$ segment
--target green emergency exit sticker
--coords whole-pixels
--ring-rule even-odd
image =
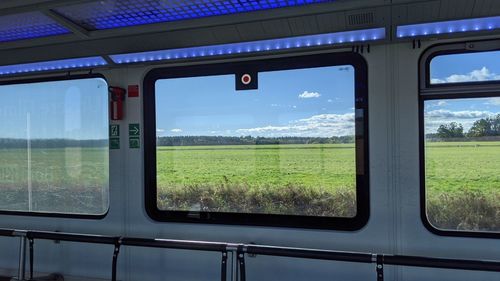
[[[110,138],[109,143],[110,149],[120,149],[120,138]]]
[[[140,148],[140,124],[134,123],[133,124],[129,124],[129,148],[133,149],[137,149]]]
[[[130,137],[129,140],[129,148],[133,149],[137,149],[140,148],[140,138],[138,137]]]
[[[129,135],[130,137],[135,136],[140,136],[140,125],[138,124],[129,124]]]
[[[111,126],[110,124],[109,131],[109,136],[112,137],[119,137],[120,135],[120,126],[116,124],[112,124]]]

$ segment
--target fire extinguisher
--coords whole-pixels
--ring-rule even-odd
[[[110,99],[110,110],[111,120],[122,120],[124,116],[123,105],[123,104],[125,100],[126,90],[122,88],[116,87],[109,87]]]

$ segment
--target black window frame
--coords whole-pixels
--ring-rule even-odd
[[[143,82],[144,91],[143,100],[144,134],[144,192],[145,206],[148,216],[156,221],[165,222],[198,223],[234,225],[266,226],[340,230],[351,231],[358,230],[365,226],[369,219],[370,210],[369,193],[369,164],[368,99],[368,69],[365,59],[359,54],[351,52],[335,53],[278,58],[199,65],[174,67],[156,68],[147,73]],[[356,215],[352,218],[265,214],[217,212],[197,212],[173,210],[159,210],[157,204],[156,137],[156,115],[155,92],[156,81],[164,79],[211,76],[250,72],[273,71],[332,66],[351,65],[355,68],[355,109],[363,111],[362,122],[356,121],[356,142],[362,143],[362,147],[356,146]],[[359,166],[360,156],[363,163]],[[357,121],[360,116],[356,115]]]
[[[468,54],[492,51],[500,51],[500,40],[495,39],[493,40],[482,40],[439,44],[433,45],[426,49],[422,54],[419,61],[419,88],[418,99],[419,145],[419,167],[420,189],[420,214],[421,220],[426,229],[435,235],[457,237],[480,238],[500,238],[500,232],[468,231],[441,229],[433,225],[429,220],[427,216],[426,193],[425,180],[426,182],[425,167],[425,102],[431,100],[454,99],[489,98],[500,97],[500,81],[478,81],[454,83],[431,84],[431,76],[430,66],[433,59],[439,56],[458,54]]]
[[[73,80],[79,80],[99,78],[104,80],[107,86],[109,86],[108,82],[105,76],[101,74],[97,73],[92,73],[88,74],[70,74],[62,76],[37,77],[35,78],[25,78],[10,80],[0,80],[0,86],[27,84],[50,82],[66,81]],[[78,219],[101,220],[105,218],[109,212],[111,206],[111,202],[109,199],[107,209],[105,213],[101,214],[79,214],[48,212],[38,212],[20,211],[16,211],[0,210],[0,215],[10,215],[30,217],[37,217],[60,218]],[[109,195],[111,190],[109,187],[108,189]],[[108,119],[108,125],[109,123],[109,117]]]

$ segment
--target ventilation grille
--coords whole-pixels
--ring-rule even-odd
[[[370,25],[374,24],[374,20],[375,16],[373,12],[368,12],[366,13],[360,13],[348,15],[348,25],[351,26],[363,26]]]

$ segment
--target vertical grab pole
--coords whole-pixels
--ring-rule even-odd
[[[237,258],[236,258],[238,246],[235,244],[228,244],[226,247],[226,251],[231,253],[231,269],[230,280],[233,281],[238,281],[238,269]]]
[[[374,255],[376,256],[375,261],[376,259],[376,265],[377,281],[384,281],[384,256],[382,255]]]
[[[121,237],[116,240],[113,254],[112,265],[112,276],[111,280],[114,281],[118,280],[117,279],[117,265],[120,248],[122,243],[122,239]]]
[[[244,260],[246,250],[243,246],[239,246],[237,252],[237,260],[239,271],[239,281],[246,281],[245,258]]]
[[[221,281],[226,281],[227,279],[227,263],[228,255],[227,251],[223,251],[222,254],[221,271]]]
[[[26,253],[26,235],[25,233],[21,233],[20,239],[19,254],[19,262],[18,275],[17,280],[22,281],[26,280],[25,279],[25,273]]]
[[[28,235],[29,247],[29,253],[30,265],[29,272],[30,280],[33,280],[34,270],[34,239]]]

